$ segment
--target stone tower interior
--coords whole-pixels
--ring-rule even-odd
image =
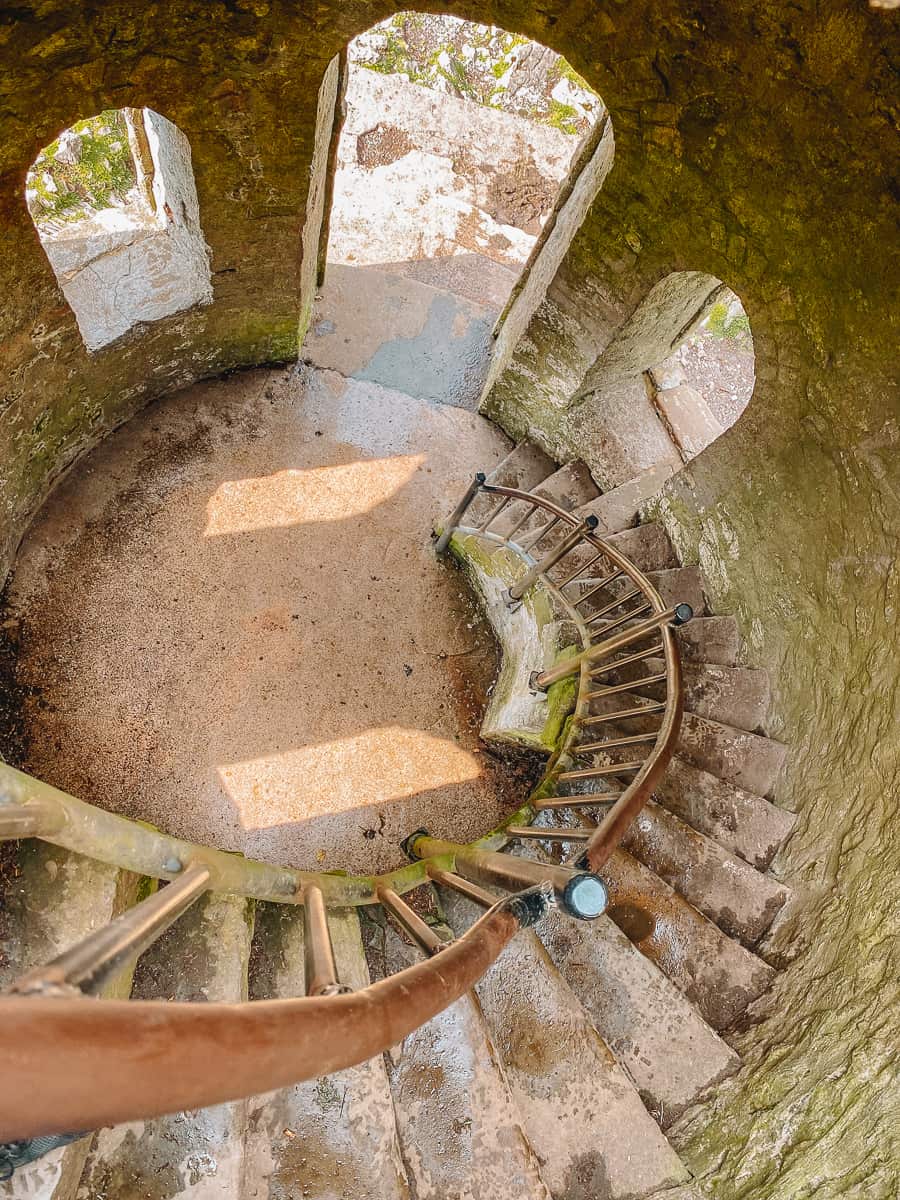
[[[602,101],[571,158],[558,159],[552,203],[518,240],[514,221],[481,216],[478,187],[511,212],[537,168],[555,153],[552,134],[525,140],[535,161],[518,173],[515,118],[495,114],[496,139],[463,207],[452,250],[417,255],[391,241],[380,179],[423,188],[387,82],[359,84],[377,117],[352,127],[362,198],[381,257],[363,264],[336,180],[351,41],[400,9],[368,0],[42,3],[0,11],[1,459],[0,854],[0,1196],[53,1200],[289,1197],[370,1200],[890,1200],[900,1194],[897,1030],[900,528],[900,401],[896,392],[897,12],[892,0],[601,0],[423,4],[422,11],[487,24],[559,54]],[[146,228],[112,230],[121,276],[74,270],[69,248],[37,229],[25,197],[38,155],[86,117],[121,109],[149,172]],[[738,295],[753,335],[753,396],[728,429],[677,435],[683,413],[657,371],[726,286]],[[453,188],[482,125],[455,100],[427,109]],[[164,283],[148,288],[141,241]],[[351,250],[329,259],[338,223]]]

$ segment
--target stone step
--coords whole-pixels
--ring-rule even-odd
[[[495,484],[529,491],[536,487],[556,470],[556,462],[535,444],[528,441],[522,441],[516,445],[488,476],[488,481]],[[464,518],[465,525],[479,526],[499,504],[501,500],[496,496],[480,495],[474,501]]]
[[[685,709],[698,715],[751,732],[760,729],[765,723],[770,701],[770,686],[767,671],[740,667],[728,667],[704,663],[687,662],[683,664],[683,676]],[[617,676],[623,680],[635,679],[635,693],[661,699],[665,693],[665,686],[663,682],[640,685],[641,679],[660,673],[664,668],[664,659],[650,658],[622,669]]]
[[[794,815],[753,793],[725,782],[708,772],[690,765],[676,756],[670,763],[662,780],[654,792],[658,802],[693,828],[713,839],[726,850],[746,861],[759,870],[765,870],[791,831],[795,822]]]
[[[613,488],[578,508],[576,512],[579,517],[593,515],[598,518],[597,534],[602,537],[631,528],[638,523],[640,510],[645,502],[657,494],[673,472],[675,466],[668,462],[662,462],[646,470],[627,482]]]
[[[138,876],[37,840],[29,840],[2,848],[16,863],[7,874],[2,897],[4,938],[0,960],[0,988],[5,988],[23,973],[45,963],[83,939],[142,898],[145,888]],[[10,1181],[0,1184],[1,1200],[74,1200],[95,1135],[88,1135],[17,1170]],[[131,991],[132,969],[128,968],[104,988],[102,994],[110,998],[127,998]]]
[[[661,525],[651,523],[605,536],[605,540],[624,554],[641,570],[646,572],[678,568],[678,564],[668,536]],[[591,586],[610,573],[610,565],[605,558],[596,563],[592,563],[595,553],[589,546],[580,547],[551,569],[550,576],[557,584],[579,570],[588,583],[580,587],[573,581],[566,592],[570,599],[574,599],[579,591]],[[610,598],[617,590],[621,590],[620,581],[611,585]]]
[[[682,758],[693,766],[706,770],[726,782],[765,797],[771,796],[784,764],[787,751],[786,746],[772,739],[739,729],[686,711],[684,715],[677,751]]]
[[[321,369],[336,371],[346,378],[369,382],[419,399],[475,410],[493,347],[492,330],[497,310],[409,277],[366,267],[330,262],[300,356],[303,361]]]
[[[78,1191],[78,1200],[94,1200],[98,1197],[151,1197],[161,1200],[183,1196],[211,1196],[244,1200],[244,1139],[247,1127],[248,1101],[241,1100],[151,1120],[133,1122],[99,1130]],[[197,1002],[244,1002],[248,997],[247,977],[253,924],[253,901],[217,893],[204,895],[140,958],[135,973],[133,996],[138,999]]]
[[[452,1200],[484,1197],[499,1200],[551,1200],[523,1128],[521,1118],[492,1041],[475,992],[466,995],[409,1036],[386,1056],[400,1140],[413,1194],[420,1200]],[[397,972],[422,958],[388,925],[383,931],[383,949],[378,966],[373,965],[373,976]]]
[[[761,796],[771,796],[785,762],[787,747],[775,740],[684,711],[676,753],[691,765],[715,775],[721,780]],[[659,713],[646,717],[634,717],[623,723],[614,725],[587,726],[581,739],[584,743],[621,734],[645,732],[659,728]],[[590,703],[590,712],[597,715],[631,706],[647,698],[630,691],[593,699]],[[614,748],[607,753],[612,761],[625,761],[630,754]],[[605,684],[615,677],[604,676],[601,682]],[[590,754],[578,756],[590,760]],[[596,740],[592,731],[599,731]]]
[[[344,1196],[359,1200],[409,1200],[409,1186],[400,1153],[391,1094],[383,1058],[379,1056],[360,1065],[317,1079],[306,1081],[250,1101],[246,1200],[291,1200],[302,1195],[307,1200],[334,1200]],[[298,907],[261,904],[257,926],[251,999],[287,998],[305,993],[303,915]],[[328,917],[339,978],[357,991],[369,985],[370,979],[356,910],[329,910]]]
[[[724,933],[653,872],[624,850],[617,849],[600,872],[610,890],[609,915],[630,939],[675,985],[696,1007],[702,1018],[715,1030],[726,1029],[739,1017],[749,1003],[765,991],[774,976],[774,970]]]
[[[730,936],[749,946],[756,946],[789,896],[787,890],[771,877],[759,872],[651,801],[632,823],[621,844],[630,853],[648,867]]]
[[[660,524],[652,522],[610,535],[607,540],[641,570],[645,572],[665,570],[678,567],[678,561],[668,535]]]
[[[586,1010],[556,968],[546,950],[532,931],[519,933],[476,987],[494,1044],[498,1049],[529,1140],[540,1163],[542,1176],[556,1200],[603,1195],[611,1200],[640,1196],[687,1181],[687,1172],[647,1111],[634,1086],[596,1030]],[[448,912],[457,931],[472,921],[471,906],[457,897],[447,897]]]
[[[695,618],[677,630],[677,637],[683,662],[701,662],[726,666],[737,664],[740,647],[740,638],[737,623],[733,616],[703,616]]]
[[[530,489],[534,495],[550,501],[567,512],[572,511],[599,495],[599,491],[584,463],[576,460],[565,464],[557,469],[537,486]],[[533,541],[533,535],[553,518],[546,512],[539,510],[532,514],[520,525],[521,521],[529,509],[524,501],[511,503],[490,528],[505,537],[519,525],[514,535],[518,543]],[[563,532],[557,524],[551,534],[554,544]],[[530,548],[534,550],[542,545],[539,541]]]
[[[669,609],[680,603],[688,603],[696,615],[701,616],[706,612],[706,600],[701,573],[697,567],[688,566],[649,572],[648,577],[658,592],[665,606]]]
[[[598,1032],[634,1082],[647,1109],[663,1129],[713,1084],[738,1070],[739,1058],[703,1020],[689,1001],[628,939],[606,915],[588,924],[568,920],[557,912],[550,912],[540,927],[540,936],[557,967],[590,1016]]]

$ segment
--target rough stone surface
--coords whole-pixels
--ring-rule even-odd
[[[37,688],[27,703],[31,772],[82,798],[149,821],[168,832],[300,867],[376,870],[396,865],[401,839],[421,824],[450,837],[476,837],[521,801],[516,770],[481,752],[478,741],[480,708],[494,672],[494,647],[461,578],[434,557],[429,538],[432,516],[451,510],[475,469],[497,463],[507,451],[505,439],[473,413],[430,404],[330,373],[258,372],[207,385],[155,407],[125,427],[70,477],[48,505],[22,551],[10,599],[22,613],[20,682]]]
[[[673,463],[663,462],[642,472],[629,481],[604,492],[602,496],[589,502],[576,511],[579,516],[595,515],[598,520],[597,533],[601,536],[622,531],[636,524],[641,507],[658,492],[675,468]]]
[[[586,926],[551,912],[541,925],[540,935],[554,963],[590,1015],[594,1025],[636,1085],[648,1110],[664,1129],[710,1086],[737,1070],[739,1062],[733,1051],[713,1032],[687,1000],[645,956],[641,954],[606,915]]]
[[[761,874],[743,861],[731,855],[711,839],[695,831],[672,815],[651,802],[647,804],[628,830],[622,845],[730,936],[749,946],[757,944],[787,899],[787,891],[769,876]]]
[[[712,838],[723,847],[761,870],[765,870],[790,833],[795,821],[793,814],[748,791],[723,782],[714,775],[690,765],[676,755],[654,793],[658,801],[694,828]]]
[[[890,299],[895,290],[894,204],[885,167],[897,32],[893,13],[848,0],[746,5],[663,3],[522,5],[509,1],[491,7],[490,18],[561,51],[603,96],[616,131],[616,161],[566,259],[567,320],[634,308],[658,280],[675,270],[706,271],[738,290],[752,324],[757,362],[755,396],[735,427],[695,459],[670,485],[663,516],[684,558],[703,566],[714,609],[737,613],[753,660],[776,679],[775,731],[793,750],[782,798],[799,813],[798,829],[777,867],[791,878],[797,900],[769,941],[791,964],[778,981],[771,1010],[740,1039],[745,1069],[695,1121],[684,1141],[699,1192],[719,1200],[892,1200],[896,1190],[891,1026],[884,1019],[895,998],[895,900],[885,881],[898,852],[892,809],[900,702],[895,670],[896,553],[900,484]],[[0,436],[4,567],[39,501],[76,457],[149,400],[219,371],[293,356],[313,298],[297,262],[299,232],[308,216],[318,87],[328,64],[351,37],[387,14],[384,4],[233,5],[216,9],[187,0],[140,8],[113,0],[98,6],[50,1],[11,9],[1,52],[10,104],[0,122],[0,342],[4,376]],[[191,142],[203,231],[212,253],[213,302],[129,332],[111,348],[89,356],[31,225],[22,196],[25,174],[38,149],[79,118],[98,111],[110,95],[123,105],[151,104],[179,126]],[[456,1],[447,10],[484,20],[485,7]],[[567,357],[555,329],[545,343]]]
[[[312,1200],[330,1200],[345,1196],[360,1200],[409,1200],[409,1185],[403,1165],[385,1064],[380,1056],[354,1067],[250,1100],[245,1200],[292,1200],[301,1194]],[[288,998],[304,994],[304,944],[302,911],[273,904],[262,912],[256,947],[259,969],[254,975],[252,996],[256,999]],[[335,910],[328,917],[339,979],[356,990],[370,983],[357,911]]]
[[[330,263],[314,309],[311,325],[300,356],[312,365],[403,392],[421,399],[474,409],[489,357],[494,310],[409,278],[372,269]]]
[[[592,1025],[587,1013],[561,976],[536,935],[526,931],[513,940],[476,987],[477,992],[544,1179],[555,1197],[587,1197],[606,1194],[611,1200],[649,1193],[685,1181],[687,1174],[644,1107],[636,1090]],[[451,906],[454,928],[466,922],[459,917],[460,904]]]
[[[679,988],[708,1024],[718,1030],[727,1028],[743,1013],[748,1003],[762,994],[771,983],[775,973],[770,967],[727,936],[668,885],[624,850],[615,850],[602,871],[610,893],[609,915],[637,947]]]
[[[475,994],[469,993],[409,1036],[385,1056],[405,1162],[419,1200],[550,1200],[535,1157],[522,1128],[522,1122]],[[400,971],[421,957],[388,926],[383,932],[385,965],[390,972]]]
[[[145,125],[154,166],[155,215],[143,210],[104,210],[89,219],[72,223],[42,236],[42,242],[88,349],[96,350],[124,334],[139,321],[155,321],[212,299],[208,253],[201,230],[199,209],[188,140],[175,125],[158,114],[145,111]]]
[[[156,1200],[174,1200],[188,1196],[193,1200],[244,1200],[244,1139],[247,1123],[247,1100],[240,1100],[148,1121],[136,1121],[100,1130],[78,1189],[78,1200],[93,1200],[101,1196],[151,1196]],[[204,895],[140,958],[135,974],[134,995],[137,999],[194,1002],[240,1003],[248,998],[248,966],[253,920],[252,902],[234,896]]]
[[[458,96],[444,94],[389,76],[351,66],[346,99],[347,114],[341,135],[328,252],[329,261],[354,265],[395,264],[475,253],[518,270],[526,260],[579,142],[577,138]]]

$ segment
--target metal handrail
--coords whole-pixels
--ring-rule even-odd
[[[681,666],[670,622],[677,612],[667,609],[648,578],[583,520],[543,498],[476,477],[437,543],[445,549],[454,533],[484,538],[515,551],[526,569],[507,599],[516,608],[533,585],[549,590],[578,630],[583,652],[537,677],[539,689],[573,674],[579,678],[574,714],[552,756],[538,794],[491,833],[468,845],[436,840],[421,830],[407,841],[411,863],[381,876],[337,876],[256,862],[168,835],[79,800],[0,763],[0,837],[34,836],[136,874],[177,882],[23,979],[0,1002],[7,1054],[0,1100],[0,1141],[82,1129],[219,1103],[343,1069],[384,1051],[460,997],[483,975],[518,929],[538,920],[552,900],[572,916],[590,920],[604,910],[609,896],[595,871],[604,864],[658,782],[673,752],[681,721]],[[236,1005],[104,1000],[97,1002],[78,997],[153,940],[204,891],[231,893],[273,902],[303,905],[308,947],[307,996],[295,1000],[257,1001]],[[612,800],[599,827],[570,832],[569,841],[588,842],[577,869],[495,853],[510,838],[534,836],[524,823],[535,816],[565,770],[596,691],[596,661],[652,631],[658,629],[667,685],[660,730],[643,762],[613,763],[586,774],[637,774]],[[325,910],[380,902],[432,958],[352,994],[337,978]],[[649,608],[650,618],[595,645],[592,640],[596,615],[586,618],[563,589],[580,578],[578,570],[556,584],[549,570],[584,544],[593,551],[588,567],[604,559],[615,569],[598,587],[626,576],[647,602],[640,611],[608,624],[618,629]],[[516,891],[498,902],[461,938],[444,943],[399,897],[432,879],[486,905],[492,899],[482,883]],[[524,546],[489,529],[501,511],[518,500],[550,517]],[[503,497],[499,508],[477,529],[459,524],[472,500],[482,492]],[[530,554],[559,525],[564,537],[538,560]],[[651,652],[645,649],[602,668],[644,659]],[[566,830],[561,826],[549,836],[562,841]],[[629,737],[605,744],[631,744]]]
[[[604,559],[616,569],[602,584],[625,575],[648,602],[651,612],[639,629],[626,630],[598,646],[592,644],[589,624],[562,589],[578,579],[578,571],[558,585],[544,572],[536,578],[551,593],[577,627],[583,648],[582,653],[537,676],[534,682],[543,688],[577,672],[580,681],[573,716],[538,788],[542,796],[562,772],[560,763],[574,747],[581,721],[587,716],[593,688],[590,667],[599,659],[657,629],[661,637],[660,651],[665,663],[666,698],[661,723],[654,745],[636,775],[609,809],[592,834],[579,861],[596,871],[605,864],[638,814],[650,798],[673,755],[679,735],[683,710],[683,691],[680,658],[673,628],[691,618],[691,609],[685,604],[668,610],[649,578],[609,542],[584,527],[584,520],[546,498],[516,488],[480,481],[478,476],[467,494],[470,504],[480,493],[503,497],[502,507],[515,500],[544,511],[571,530],[580,529],[582,534],[574,546],[587,545],[596,553],[588,566]],[[530,554],[516,543],[488,530],[499,509],[479,528],[459,524],[465,514],[465,508],[454,513],[457,524],[442,531],[441,538],[448,546],[453,535],[481,537],[506,546],[521,557],[531,579],[535,564]],[[521,811],[509,820],[513,827],[520,822]],[[625,764],[615,764],[621,772]]]
[[[526,892],[502,898],[459,939],[447,943],[439,954],[354,993],[235,1004],[24,997],[12,995],[0,999],[0,1018],[4,1034],[3,1087],[0,1091],[0,1142],[77,1129],[88,1129],[199,1108],[273,1090],[360,1064],[396,1044],[470,990],[521,928],[538,920],[550,902],[544,888],[531,888]]]

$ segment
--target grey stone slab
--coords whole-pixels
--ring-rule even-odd
[[[129,1122],[99,1131],[78,1194],[79,1200],[108,1196],[128,1200],[149,1195],[158,1200],[188,1197],[192,1200],[244,1200],[245,1139],[248,1101],[241,1100],[149,1120]],[[210,893],[199,900],[142,956],[135,974],[135,998],[201,1003],[245,1001],[248,995],[247,974],[252,932],[253,903],[244,898]]]
[[[760,870],[765,869],[792,830],[795,820],[794,815],[758,795],[723,781],[708,772],[693,766],[676,756],[670,763],[662,780],[656,787],[655,796],[660,803],[695,829],[712,838],[724,848]]]
[[[757,945],[788,897],[788,891],[771,877],[758,871],[664,809],[650,802],[632,823],[621,845],[652,870],[730,936],[749,946]]]
[[[687,1181],[687,1172],[641,1101],[634,1086],[593,1025],[586,1010],[560,974],[536,934],[527,931],[517,935],[475,988],[522,1117],[525,1131],[541,1165],[541,1172],[555,1200],[576,1196],[606,1195],[611,1200],[642,1195]],[[471,906],[454,900],[447,905],[455,929],[468,922],[459,912]]]
[[[542,1178],[536,1157],[523,1130],[522,1119],[491,1038],[477,996],[471,992],[415,1031],[385,1056],[404,1159],[417,1200],[546,1200],[551,1196]],[[389,927],[385,931],[384,965],[391,974],[422,958]]]
[[[382,1056],[355,1067],[250,1099],[244,1200],[292,1200],[301,1195],[311,1200],[333,1200],[345,1196],[358,1200],[408,1200],[409,1188],[401,1157],[391,1096]],[[260,908],[255,956],[260,968],[253,974],[253,999],[286,998],[305,994],[303,912],[293,907],[267,905]],[[354,910],[331,910],[328,915],[339,979],[357,990],[368,986],[370,979],[359,928],[359,914]]]

